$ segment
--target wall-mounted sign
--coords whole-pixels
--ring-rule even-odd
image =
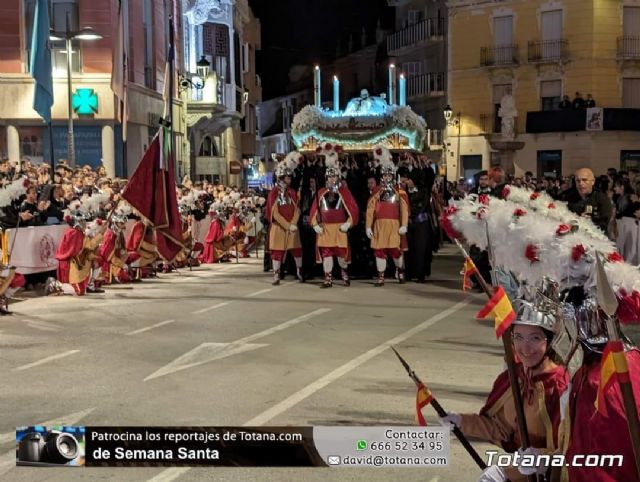
[[[72,94],[72,107],[75,112],[80,115],[90,115],[98,113],[98,97],[94,90],[89,88],[78,88],[75,93]]]
[[[242,172],[243,166],[241,162],[235,160],[230,162],[229,166],[229,170],[230,174],[239,174]]]

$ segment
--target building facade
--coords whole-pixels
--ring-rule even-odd
[[[185,168],[184,175],[195,180],[207,179],[213,182],[238,185],[246,183],[248,174],[257,165],[256,152],[256,107],[261,99],[261,84],[255,66],[256,51],[260,50],[260,22],[253,14],[246,0],[217,0],[206,3],[205,8],[195,0],[183,0],[184,56],[182,76],[191,80],[191,84],[183,82],[182,97],[186,105],[185,118],[188,134],[185,140],[185,151],[190,153],[188,164]],[[197,63],[204,58],[212,65],[209,75],[206,79],[197,78]]]
[[[448,132],[449,150],[447,160],[449,179],[459,176],[468,177],[480,169],[499,164],[517,175],[529,170],[538,176],[570,175],[577,167],[590,167],[598,174],[610,167],[623,168],[638,165],[640,158],[640,46],[640,0],[611,1],[591,0],[449,0],[449,13],[449,63],[448,92],[453,115]],[[561,109],[560,102],[565,94],[573,101],[579,92],[585,100],[590,93],[599,109]],[[506,102],[513,105],[507,117],[514,116],[513,133],[500,114],[501,101],[508,95]]]
[[[390,33],[385,40],[389,62],[395,64],[398,72],[404,74],[407,80],[407,102],[415,112],[425,118],[428,128],[428,147],[430,157],[437,161],[441,158],[443,143],[443,131],[445,127],[443,112],[447,104],[447,2],[443,0],[388,0],[388,4],[396,9],[395,31]]]
[[[118,22],[118,2],[111,0],[49,0],[50,20],[53,31],[77,31],[90,25],[103,38],[95,41],[72,40],[72,95],[77,106],[88,98],[94,107],[89,114],[78,108],[73,112],[76,164],[96,167],[102,163],[110,175],[131,175],[158,128],[158,120],[163,112],[163,93],[168,37],[168,17],[179,18],[180,3],[172,0],[129,0],[128,25],[138,27],[129,29],[129,119],[127,141],[127,166],[123,165],[122,129],[116,115],[116,100],[110,88],[112,64],[112,50]],[[29,71],[29,59],[35,0],[4,0],[0,7],[0,157],[17,161],[25,156],[36,162],[49,160],[49,132],[38,115],[32,108],[34,83]],[[52,116],[54,160],[67,159],[67,55],[65,42],[53,41],[52,46],[52,59],[54,94]],[[181,121],[174,123],[178,162],[182,160],[181,137],[184,131]],[[176,28],[176,58],[181,59],[180,24]],[[180,119],[181,103],[177,99],[174,103],[174,119]]]

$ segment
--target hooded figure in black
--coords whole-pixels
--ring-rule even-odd
[[[402,168],[400,172],[401,183],[405,186],[405,190],[409,198],[410,214],[407,238],[409,249],[405,254],[406,280],[414,279],[422,284],[431,274],[431,266],[433,254],[434,234],[430,220],[432,214],[431,195],[435,178],[435,173],[431,168],[423,169],[412,169]]]

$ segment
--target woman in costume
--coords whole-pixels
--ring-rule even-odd
[[[553,353],[550,347],[556,328],[555,316],[538,308],[532,303],[522,300],[516,301],[517,315],[513,323],[513,343],[514,351],[520,361],[516,366],[522,396],[529,439],[532,446],[541,452],[551,454],[558,449],[558,430],[560,422],[560,397],[567,388],[569,375],[563,366],[556,364],[553,359]],[[457,426],[466,436],[482,439],[501,446],[508,452],[515,452],[522,444],[519,434],[515,407],[507,371],[503,371],[497,378],[484,406],[478,414],[460,414],[450,413],[441,419],[442,423]],[[517,467],[500,467],[495,465],[487,468],[478,480],[482,482],[517,482],[526,480],[525,476],[520,474]]]

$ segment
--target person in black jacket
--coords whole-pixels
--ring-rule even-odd
[[[410,207],[410,214],[407,238],[409,249],[406,253],[406,280],[414,279],[419,283],[424,283],[426,278],[431,275],[431,268],[433,248],[433,234],[430,221],[431,209],[431,194],[435,177],[435,172],[429,168],[425,170],[415,169],[411,171],[404,169],[400,172],[401,183],[408,195]]]
[[[40,201],[37,200],[37,191],[36,186],[30,186],[27,190],[25,199],[20,206],[19,210],[20,222],[20,226],[26,227],[31,226],[39,226],[45,224],[47,219],[47,209],[49,208],[50,202],[44,200]]]
[[[589,168],[580,168],[575,173],[575,187],[564,194],[563,200],[567,202],[569,210],[581,216],[589,218],[604,232],[607,232],[609,223],[612,215],[612,203],[606,194],[594,189],[595,181],[594,173]]]

